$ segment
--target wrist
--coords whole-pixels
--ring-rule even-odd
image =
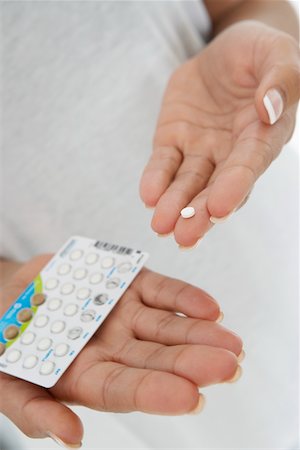
[[[253,20],[264,24],[274,28],[279,31],[285,32],[294,38],[298,43],[299,39],[299,25],[297,13],[291,4],[285,0],[278,0],[275,5],[267,0],[259,0],[255,1],[249,0],[240,1],[234,0],[229,1],[217,2],[214,0],[205,0],[206,5],[213,22],[213,35],[215,36],[230,26],[236,23],[247,20]],[[221,11],[216,11],[216,7],[220,2],[222,6]]]

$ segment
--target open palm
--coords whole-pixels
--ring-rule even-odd
[[[150,413],[181,414],[193,411],[202,399],[197,387],[229,380],[235,375],[242,346],[241,339],[215,322],[220,313],[217,303],[204,291],[180,281],[143,269],[100,328],[54,387],[48,390],[5,374],[0,374],[1,400],[1,409],[23,432],[33,437],[44,437],[50,432],[69,444],[80,443],[83,430],[79,419],[63,402],[82,405],[101,411],[125,412],[138,410]],[[2,290],[0,302],[2,313],[46,264],[49,257],[40,256],[25,264]],[[181,317],[175,312],[180,312],[188,317]]]
[[[292,85],[299,81],[299,59],[297,45],[289,36],[257,23],[245,22],[228,28],[198,55],[177,69],[170,80],[163,101],[155,135],[153,152],[142,176],[140,190],[142,198],[146,205],[155,208],[151,227],[159,234],[174,232],[176,241],[183,246],[193,246],[215,222],[231,213],[245,201],[256,180],[276,157],[291,135],[294,127],[296,106],[289,107],[274,126],[269,125],[269,118],[262,99],[270,85],[284,73]],[[187,206],[193,206],[197,214],[189,220],[180,217],[180,210]],[[286,97],[293,87],[287,86]],[[286,99],[286,103],[291,103],[292,99]]]

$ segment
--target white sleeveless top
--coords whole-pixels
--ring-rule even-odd
[[[210,29],[209,19],[202,1],[113,2],[10,2],[2,3],[2,88],[1,215],[0,255],[25,260],[38,253],[55,250],[72,234],[79,234],[140,248],[150,252],[149,267],[199,285],[213,294],[220,302],[225,315],[224,325],[236,330],[243,338],[247,355],[244,365],[244,377],[234,386],[221,385],[203,389],[207,397],[207,407],[200,416],[169,417],[151,416],[138,413],[124,415],[100,413],[79,408],[86,427],[85,448],[190,449],[297,448],[297,403],[295,394],[297,385],[296,318],[296,277],[297,257],[293,243],[298,229],[293,194],[296,190],[296,167],[293,153],[287,151],[259,182],[248,205],[227,223],[213,228],[195,252],[180,252],[172,239],[158,239],[150,228],[151,212],[145,209],[138,195],[138,184],[142,170],[150,154],[152,138],[165,86],[175,68],[202,49]],[[52,448],[50,443],[23,439],[30,448]]]

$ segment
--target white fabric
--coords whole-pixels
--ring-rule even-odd
[[[209,24],[202,2],[99,2],[2,2],[2,106],[1,235],[0,252],[3,256],[25,260],[35,254],[55,250],[72,234],[80,234],[141,248],[150,252],[149,267],[169,275],[179,277],[202,287],[212,293],[220,302],[225,315],[224,324],[237,331],[244,339],[246,354],[243,378],[235,385],[222,385],[206,388],[207,406],[200,416],[166,417],[139,414],[107,414],[78,408],[86,429],[83,448],[262,449],[297,448],[297,291],[297,156],[288,147],[257,185],[247,206],[226,223],[215,227],[194,252],[180,252],[172,239],[158,239],[150,229],[151,212],[144,208],[138,196],[138,182],[151,148],[151,141],[162,96],[169,76],[176,67],[203,47]],[[28,448],[57,448],[49,441],[23,439]]]

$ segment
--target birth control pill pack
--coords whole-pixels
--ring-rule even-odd
[[[144,265],[148,257],[148,253],[101,241],[78,236],[70,238],[67,242],[50,261],[40,273],[11,306],[0,320],[0,371],[48,388],[54,385],[100,326]]]

